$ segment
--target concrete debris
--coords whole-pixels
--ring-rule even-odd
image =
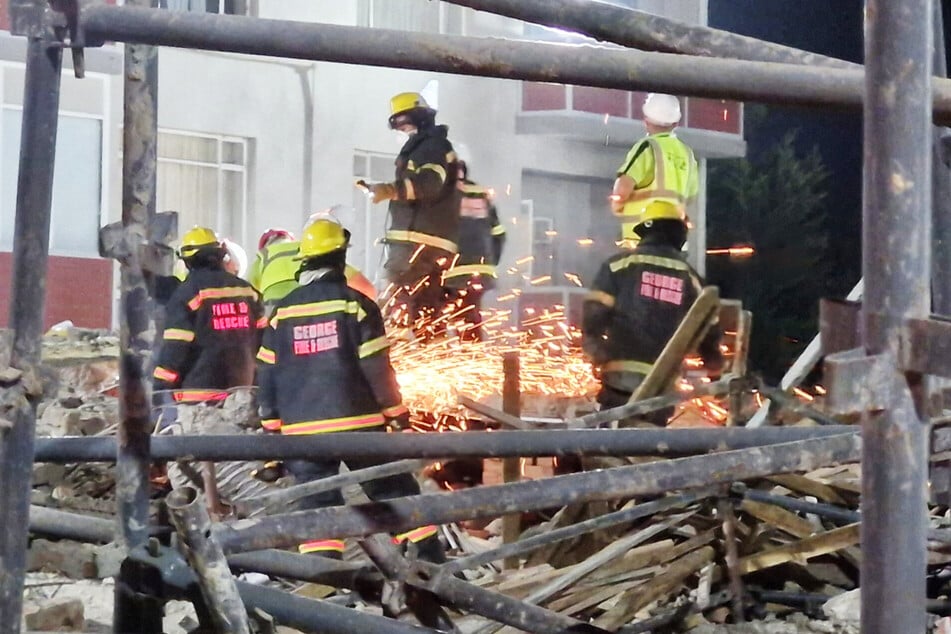
[[[85,629],[84,606],[83,601],[79,599],[54,599],[32,606],[24,612],[24,622],[28,630],[50,632],[57,631],[66,631],[81,632]]]
[[[822,606],[822,613],[828,618],[835,621],[850,623],[857,625],[860,621],[860,616],[861,598],[860,589],[855,589],[832,598]]]
[[[98,571],[96,559],[96,548],[91,545],[67,540],[59,541],[51,541],[43,539],[34,539],[29,546],[27,561],[27,570],[33,572],[46,572],[55,573],[73,579],[89,579],[98,577]]]

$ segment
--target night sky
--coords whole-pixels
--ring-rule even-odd
[[[835,294],[845,294],[861,275],[860,229],[862,178],[862,126],[860,113],[830,113],[804,109],[769,106],[767,118],[754,130],[746,131],[751,157],[774,144],[790,130],[799,129],[798,145],[804,155],[814,146],[818,148],[831,175],[827,203],[832,251],[839,273],[828,292]],[[711,26],[859,63],[863,56],[861,0],[709,0],[709,22]]]

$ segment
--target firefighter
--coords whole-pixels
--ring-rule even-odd
[[[683,221],[667,218],[662,211],[655,217],[649,209],[634,228],[634,235],[641,240],[635,249],[622,252],[610,258],[602,265],[584,302],[582,330],[584,351],[600,375],[602,386],[597,398],[603,410],[624,405],[650,371],[653,364],[697,297],[702,287],[701,277],[687,263],[681,249],[687,238],[687,227]],[[723,362],[718,348],[719,330],[712,328],[699,347],[708,373],[717,374]],[[664,425],[672,412],[672,407],[647,416],[649,423]]]
[[[497,277],[496,268],[500,259],[506,236],[505,228],[499,221],[497,210],[492,201],[491,192],[468,178],[468,165],[461,159],[458,163],[458,175],[457,186],[462,195],[460,210],[459,253],[452,266],[444,275],[445,285],[455,290],[459,297],[461,316],[468,326],[461,334],[464,339],[481,340],[481,302],[486,291],[495,288]]]
[[[389,124],[391,129],[407,134],[408,138],[397,157],[394,182],[367,184],[367,192],[374,204],[389,201],[390,227],[384,237],[387,247],[386,274],[399,298],[393,305],[398,309],[405,306],[405,324],[414,325],[420,317],[425,321],[441,314],[447,303],[447,295],[442,285],[442,275],[458,251],[459,213],[460,192],[456,187],[456,155],[447,136],[448,127],[435,124],[435,112],[419,93],[400,93],[391,98]],[[432,331],[423,329],[417,333],[426,336]]]
[[[294,259],[298,255],[299,243],[291,232],[280,228],[271,228],[264,232],[259,239],[257,256],[250,269],[248,278],[252,285],[261,293],[265,306],[269,310],[277,302],[298,286],[296,277],[300,263]],[[346,270],[347,281],[351,287],[372,299],[376,300],[376,290],[370,281],[355,267],[347,265]]]
[[[253,385],[255,366],[254,359],[262,328],[266,325],[257,292],[247,282],[224,270],[225,248],[212,229],[195,226],[184,235],[179,253],[188,270],[188,276],[173,293],[168,302],[163,343],[153,375],[154,391],[172,390],[175,401],[181,403],[219,401],[226,398],[228,388]]]
[[[300,286],[278,301],[258,354],[259,366],[259,402],[262,424],[267,431],[293,435],[356,431],[385,433],[388,424],[400,429],[408,427],[409,413],[404,405],[389,357],[381,310],[371,299],[347,286],[344,272],[348,239],[343,227],[331,220],[319,219],[305,230],[298,253]],[[382,500],[421,493],[414,476],[406,473],[369,482],[363,485],[370,499]],[[415,543],[419,557],[438,563],[445,559],[435,526],[426,526],[397,536],[397,540]],[[310,460],[290,461],[285,465],[300,483],[332,476],[339,471],[340,462],[315,458]],[[340,540],[317,540],[299,545],[299,551],[339,557],[345,544]],[[302,502],[302,508],[318,508],[344,504],[341,492],[337,490],[306,497]],[[348,468],[359,469],[379,464],[370,460],[347,460]]]
[[[663,218],[686,222],[686,203],[697,195],[699,170],[693,151],[677,137],[674,131],[681,118],[681,106],[676,96],[651,92],[647,97],[642,108],[647,135],[635,143],[618,169],[611,197],[612,212],[622,220],[621,235],[622,245],[629,248],[636,244],[637,236],[634,230],[645,214],[656,220]]]

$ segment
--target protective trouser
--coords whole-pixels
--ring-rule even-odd
[[[455,256],[449,252],[439,248],[407,242],[390,242],[388,246],[388,257],[384,266],[388,281],[393,284],[397,300],[393,302],[391,312],[405,309],[405,318],[399,320],[412,327],[419,319],[428,324],[441,315],[447,303],[448,294],[443,285],[443,274],[450,266]],[[438,325],[428,331],[424,327],[419,334],[439,329]]]

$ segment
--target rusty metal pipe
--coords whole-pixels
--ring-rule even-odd
[[[183,543],[186,557],[197,575],[205,602],[219,631],[238,634],[251,634],[247,613],[224,555],[211,530],[211,521],[204,498],[195,488],[186,486],[173,491],[167,496],[166,501],[172,523]]]
[[[405,530],[421,525],[450,523],[467,519],[493,517],[517,511],[531,511],[589,501],[618,499],[731,482],[778,473],[807,471],[826,465],[857,461],[860,448],[859,438],[854,434],[824,438],[667,461],[661,461],[498,486],[482,487],[446,494],[435,494],[406,497],[383,502],[303,511],[243,522],[240,529],[221,524],[216,527],[223,549],[228,552],[288,547],[307,539],[339,538]]]
[[[849,69],[862,68],[858,64],[726,31],[698,25],[687,24],[665,17],[606,3],[583,0],[442,0],[448,3],[585,35],[598,40],[636,49],[670,53]]]
[[[702,97],[734,99],[791,105],[860,109],[864,99],[864,74],[858,71],[787,64],[707,58],[579,45],[567,45],[486,38],[473,38],[266,19],[97,5],[81,9],[81,28],[87,45],[116,41],[375,66],[404,68],[458,74],[634,90],[650,90]],[[951,120],[951,82],[936,79],[934,99],[935,119],[943,124]]]
[[[276,459],[306,459],[316,455],[329,459],[368,458],[391,460],[410,458],[451,459],[467,457],[612,456],[655,455],[669,457],[691,455],[713,451],[740,449],[859,432],[855,426],[837,425],[818,427],[773,427],[765,428],[587,430],[456,432],[418,434],[394,434],[351,432],[295,437],[234,435],[226,436],[157,436],[152,439],[151,456],[153,460],[185,459],[211,461],[224,461]],[[107,461],[115,460],[115,439],[108,437],[36,438],[36,461],[61,463]]]

